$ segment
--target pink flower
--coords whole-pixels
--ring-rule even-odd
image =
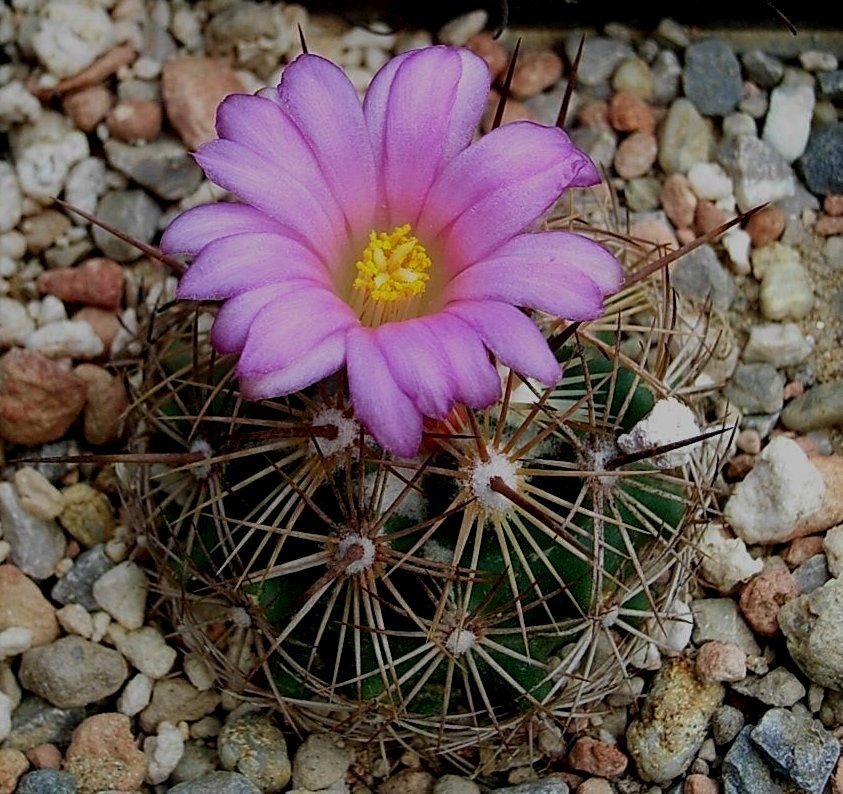
[[[519,306],[578,321],[597,317],[604,297],[619,287],[622,268],[609,252],[588,238],[561,231],[532,231],[567,187],[594,185],[600,178],[593,164],[559,129],[528,122],[511,123],[471,142],[488,98],[490,80],[485,62],[467,50],[438,46],[406,53],[389,61],[374,78],[361,105],[352,83],[336,65],[316,55],[302,55],[284,69],[280,84],[255,96],[233,95],[224,100],[216,112],[218,139],[202,145],[194,156],[209,178],[241,200],[189,209],[169,226],[160,244],[164,251],[195,256],[177,288],[180,299],[223,301],[210,336],[217,351],[240,354],[237,369],[243,395],[253,400],[293,393],[345,368],[356,417],[385,449],[399,456],[413,456],[420,446],[423,417],[444,418],[458,402],[482,409],[499,397],[500,379],[488,353],[520,373],[552,386],[561,370],[543,335]]]

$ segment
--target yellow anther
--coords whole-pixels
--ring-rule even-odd
[[[356,266],[358,274],[353,283],[353,287],[365,291],[369,299],[376,301],[395,301],[422,294],[429,277],[428,271],[431,263],[426,251],[415,236],[411,236],[409,223],[395,228],[391,233],[370,233],[369,242]]]

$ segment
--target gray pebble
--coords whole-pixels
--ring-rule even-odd
[[[742,83],[740,65],[731,47],[720,39],[709,39],[690,45],[685,51],[685,66],[683,72],[683,85],[685,94],[703,115],[716,116],[724,116],[733,111],[741,97],[742,91]]]
[[[810,355],[813,346],[803,334],[800,327],[795,323],[762,323],[751,327],[749,338],[742,354],[746,362],[763,362],[778,368],[793,366],[802,362]]]
[[[812,430],[843,424],[843,378],[814,386],[788,403],[781,416],[783,424],[789,429],[802,433]]]
[[[192,193],[197,189],[203,178],[202,171],[180,142],[171,138],[162,138],[139,146],[116,140],[107,140],[104,146],[105,154],[110,164],[117,170],[125,174],[160,198],[174,200],[180,199]]]
[[[709,123],[700,113],[691,101],[685,98],[678,98],[670,106],[664,120],[659,128],[658,137],[659,150],[658,161],[663,170],[668,174],[676,172],[686,173],[696,163],[709,161],[713,145],[713,134]]]
[[[489,794],[569,794],[570,788],[565,782],[557,778],[548,778],[543,780],[530,781],[515,785],[490,790]]]
[[[744,726],[744,713],[739,709],[730,705],[722,705],[716,710],[712,716],[712,735],[716,745],[722,745],[731,742],[738,734]]]
[[[180,783],[169,789],[169,794],[261,794],[261,791],[246,777],[236,772],[216,771],[193,780]]]
[[[724,758],[722,769],[723,788],[724,794],[784,794],[783,788],[776,782],[770,769],[749,739],[754,726],[746,726],[740,732]]]
[[[265,714],[250,711],[238,717],[235,711],[223,727],[218,739],[217,746],[221,762],[224,768],[241,772],[260,788],[275,791],[283,789],[291,778],[291,766],[287,751],[284,735]]]
[[[805,152],[798,162],[798,167],[808,187],[813,193],[822,195],[830,193],[835,194],[843,193],[843,121],[836,124],[822,126],[815,128],[810,138]]]
[[[114,566],[113,561],[106,555],[104,545],[100,544],[83,552],[74,560],[74,564],[67,573],[56,582],[51,591],[51,598],[63,605],[74,603],[79,604],[89,611],[94,611],[100,608],[93,596],[93,585],[100,577]]]
[[[806,688],[793,673],[783,667],[778,667],[763,676],[757,676],[751,675],[740,681],[732,682],[731,687],[735,691],[753,698],[767,705],[777,707],[790,707],[802,699],[806,694]]]
[[[694,617],[693,642],[698,646],[705,642],[714,640],[734,643],[750,656],[757,656],[762,652],[751,630],[740,613],[738,605],[732,598],[708,598],[695,600],[690,604]]]
[[[15,794],[75,794],[78,790],[76,778],[69,773],[51,769],[40,769],[25,774],[20,780]]]
[[[38,697],[28,695],[14,711],[11,732],[4,746],[24,752],[39,745],[47,743],[66,745],[70,740],[72,732],[86,715],[84,708],[63,709],[55,707]]]
[[[33,579],[42,580],[52,576],[56,565],[63,556],[66,544],[64,534],[54,519],[44,520],[30,513],[22,507],[14,487],[9,482],[1,482],[0,487],[0,525],[3,531],[3,536],[10,546],[9,556],[11,561],[26,574]]]
[[[215,748],[209,746],[199,741],[191,740],[185,743],[183,752],[178,764],[171,774],[170,779],[174,784],[197,779],[216,770],[219,765],[219,758]]]
[[[451,774],[446,774],[436,781],[433,788],[433,794],[480,794],[480,788],[474,781],[469,778]]]
[[[783,405],[783,390],[786,378],[774,367],[766,363],[741,363],[735,368],[731,380],[724,390],[724,395],[745,413],[754,414],[762,414],[775,413],[781,410]]]
[[[797,583],[802,594],[810,593],[821,587],[829,581],[830,575],[825,554],[818,554],[811,557],[803,563],[793,570],[793,576]]]
[[[807,794],[822,794],[840,754],[840,746],[838,740],[823,728],[820,722],[808,716],[799,716],[785,709],[775,708],[765,713],[750,735],[752,741],[768,759],[775,769],[798,785]]]
[[[824,691],[824,697],[819,712],[819,717],[824,726],[830,730],[836,729],[843,725],[843,692],[828,689]]]
[[[782,61],[760,49],[755,48],[747,51],[741,57],[744,69],[748,78],[761,88],[771,88],[777,85],[784,78],[785,67]]]
[[[162,210],[146,192],[139,190],[120,190],[106,193],[100,200],[95,214],[103,222],[145,243],[151,242],[157,230]],[[94,240],[105,255],[119,262],[127,262],[135,260],[141,255],[140,251],[130,244],[119,239],[99,227],[94,227],[93,232]]]
[[[29,649],[23,654],[19,674],[22,685],[59,708],[81,707],[97,701],[117,691],[128,676],[128,666],[123,656],[113,649],[91,642],[80,637],[71,635],[48,644]]]
[[[349,748],[341,746],[336,737],[331,734],[314,733],[308,736],[296,752],[293,761],[293,788],[316,790],[329,788],[342,780],[354,757],[353,753]]]
[[[684,256],[673,266],[673,284],[679,293],[686,297],[702,301],[710,301],[715,309],[726,310],[732,305],[736,292],[734,277],[721,263],[713,247],[708,244],[703,244]]]
[[[578,72],[578,82],[583,86],[591,88],[608,81],[620,62],[635,55],[634,51],[630,45],[615,39],[600,36],[590,37],[586,36]],[[573,61],[580,42],[580,34],[573,34],[566,39],[565,48],[569,61]]]
[[[820,73],[817,77],[817,88],[819,96],[825,99],[837,101],[843,99],[843,70],[835,70],[828,72]]]
[[[668,105],[675,100],[679,93],[679,86],[682,70],[678,56],[672,50],[661,50],[654,59],[651,66],[651,72],[653,80],[653,102],[662,105]]]
[[[733,137],[725,138],[715,152],[715,159],[733,180],[734,192],[738,207],[742,212],[767,202],[775,202],[788,197],[794,193],[796,182],[793,170],[783,157],[771,146],[758,138],[748,135],[739,135]]]

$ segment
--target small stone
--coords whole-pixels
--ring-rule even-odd
[[[138,673],[126,683],[117,702],[117,710],[121,713],[131,717],[139,713],[148,705],[151,698],[154,682],[150,677],[142,673]],[[170,724],[163,721],[161,724]]]
[[[23,654],[20,671],[20,680],[23,685],[55,706],[65,709],[93,703],[117,691],[126,679],[128,670],[125,660],[118,652],[76,636],[67,636],[48,644],[30,649]]]
[[[794,194],[796,186],[793,170],[784,158],[766,142],[750,135],[740,135],[723,139],[716,153],[716,159],[733,181],[735,198],[739,209],[744,212],[763,204],[787,198]]]
[[[785,794],[784,789],[774,781],[772,774],[768,766],[758,752],[750,739],[754,726],[748,725],[741,730],[724,758],[722,772],[725,792],[763,792],[767,794]]]
[[[695,163],[708,161],[713,144],[713,134],[709,124],[689,100],[680,97],[671,104],[666,116],[659,129],[658,141],[659,145],[658,162],[666,174],[677,172],[686,173]]]
[[[377,790],[378,794],[433,794],[434,778],[429,772],[419,769],[404,769],[397,773],[391,775],[378,786]]]
[[[786,261],[773,261],[765,271],[761,283],[760,298],[761,310],[764,317],[770,320],[801,319],[810,312],[814,304],[814,295],[807,271],[800,262]]]
[[[715,309],[726,310],[732,305],[736,292],[734,277],[725,269],[713,247],[708,244],[703,244],[681,258],[673,267],[673,285],[681,294],[697,301],[710,302]]]
[[[843,379],[838,379],[814,386],[809,389],[802,395],[790,401],[782,413],[782,422],[788,429],[803,433],[822,428],[843,424]]]
[[[759,49],[755,48],[746,51],[742,56],[742,62],[747,75],[759,88],[772,88],[780,83],[785,73],[785,67],[781,60]]]
[[[774,768],[796,784],[800,789],[808,794],[822,794],[840,755],[840,746],[837,739],[825,730],[819,721],[779,708],[774,708],[765,713],[750,735],[752,742],[766,757]]]
[[[729,215],[723,210],[711,201],[705,200],[700,200],[696,207],[694,219],[694,231],[700,236],[705,235],[720,227],[729,219]],[[719,235],[713,238],[715,242],[719,240]]]
[[[143,624],[145,614],[146,600],[149,584],[146,574],[142,568],[132,561],[125,561],[107,571],[94,583],[92,592],[98,606],[106,611],[126,629],[139,629]]]
[[[50,208],[35,215],[25,218],[20,225],[20,230],[25,236],[28,252],[35,254],[41,253],[56,243],[68,230],[72,224],[68,216]]]
[[[447,774],[439,778],[435,783],[433,789],[433,794],[480,794],[481,790],[477,784],[469,778],[459,776],[451,774]]]
[[[741,97],[742,85],[740,65],[731,47],[720,39],[708,39],[690,45],[685,51],[685,65],[682,78],[685,94],[701,113],[708,116],[724,116],[733,111]]]
[[[620,63],[629,58],[636,56],[629,44],[615,39],[602,36],[585,37],[577,77],[578,83],[588,88],[595,87],[607,82],[611,77]],[[581,38],[579,34],[571,34],[565,40],[565,53],[569,63],[573,62],[580,44]]]
[[[793,575],[802,593],[807,594],[817,590],[829,581],[830,577],[824,554],[819,554],[810,558],[793,570]]]
[[[694,617],[693,641],[699,646],[707,641],[729,642],[737,645],[749,656],[757,656],[762,652],[751,630],[739,612],[738,604],[732,598],[707,598],[693,601],[691,606]]]
[[[78,604],[69,604],[56,611],[56,616],[61,627],[69,634],[74,634],[82,637],[89,640],[93,634],[93,621],[91,615],[85,608]]]
[[[682,794],[719,794],[720,789],[717,781],[712,778],[702,774],[691,774],[685,780]]]
[[[823,542],[823,549],[825,553],[830,574],[836,578],[840,578],[843,573],[843,524],[832,528],[827,532]]]
[[[184,678],[172,678],[155,681],[151,703],[140,714],[140,728],[147,733],[153,733],[161,721],[166,720],[175,724],[182,721],[191,722],[200,719],[215,710],[220,700],[220,695],[213,691],[200,692]]]
[[[643,59],[637,57],[624,59],[617,67],[612,77],[612,87],[617,92],[648,101],[654,97],[655,89],[655,79],[650,67]]]
[[[238,773],[219,771],[213,771],[198,778],[183,782],[169,789],[169,794],[261,794],[261,790],[254,785],[249,779]]]
[[[748,234],[744,230],[733,227],[723,234],[721,241],[722,245],[728,256],[732,266],[732,272],[738,275],[747,275],[751,270],[749,255],[751,244],[751,240]]]
[[[778,707],[792,707],[806,696],[806,689],[796,676],[784,667],[778,667],[761,676],[750,676],[744,680],[733,683],[732,689],[740,694],[753,698],[767,705]]]
[[[77,483],[63,489],[64,507],[59,517],[59,521],[65,529],[85,547],[89,548],[104,542],[113,536],[116,525],[114,511],[107,497],[86,483]]]
[[[157,101],[151,100],[135,99],[137,100],[122,100],[109,110],[105,122],[110,134],[117,140],[129,142],[140,141],[152,141],[156,139],[161,131],[163,115],[161,106]]]
[[[91,326],[84,322],[78,321],[63,320],[42,326],[32,333],[27,340],[27,347],[49,358],[91,359],[97,357],[103,353],[104,349],[102,341],[96,334]]]
[[[615,154],[613,162],[616,172],[625,179],[630,179],[642,176],[649,172],[656,160],[658,149],[658,145],[655,137],[652,133],[640,131],[633,133],[621,141]]]
[[[46,579],[52,575],[56,565],[63,555],[66,541],[63,533],[55,521],[40,519],[24,509],[13,486],[7,482],[0,482],[0,526],[2,526],[4,539],[8,546],[10,561],[16,565],[22,573],[36,580]]]
[[[0,791],[3,794],[13,794],[17,789],[19,779],[27,769],[29,765],[25,755],[18,750],[4,747],[0,751]]]
[[[805,151],[798,163],[799,169],[810,191],[819,195],[843,193],[843,121],[835,124],[818,126],[812,133]]]
[[[93,585],[106,571],[113,567],[114,563],[106,555],[104,545],[99,545],[84,552],[74,559],[73,565],[55,584],[51,592],[51,597],[59,603],[64,604],[76,603],[80,605],[90,612],[99,608],[92,594]]]
[[[722,168],[717,163],[709,162],[701,162],[693,165],[689,170],[687,176],[689,185],[698,198],[713,202],[731,197],[733,189],[732,181]]]
[[[59,632],[54,608],[41,592],[36,584],[12,564],[2,564],[0,568],[0,631],[13,627],[20,627],[29,630],[32,646],[37,646],[52,642],[58,637]]]
[[[796,535],[812,534],[825,531],[834,526],[843,522],[843,457],[836,455],[827,455],[813,454],[809,459],[812,464],[820,473],[825,486],[825,491],[821,505],[818,510],[802,519],[796,527]]]
[[[746,662],[746,653],[734,643],[711,641],[703,644],[697,653],[696,664],[697,675],[704,681],[736,682],[745,678],[747,673]]]
[[[24,345],[27,339],[34,329],[34,323],[25,306],[18,301],[10,298],[0,297],[0,348]]]
[[[100,713],[87,718],[75,730],[65,758],[65,769],[79,780],[80,794],[91,794],[99,791],[113,789],[128,791],[139,788],[147,772],[147,761],[143,753],[138,749],[129,718],[124,715],[115,713]]]
[[[716,745],[722,745],[727,744],[733,740],[744,726],[744,715],[742,711],[731,705],[723,705],[714,711],[712,718],[712,735]]]
[[[70,303],[77,303],[109,309],[119,308],[122,298],[125,277],[122,267],[112,260],[100,257],[89,259],[75,267],[47,271],[38,278],[38,287],[40,292],[54,295],[64,301]]]
[[[291,767],[287,752],[284,736],[268,717],[255,712],[248,712],[238,717],[229,718],[218,738],[218,750],[221,762],[224,768],[241,772],[262,790],[279,791],[285,787],[291,776]]]
[[[163,678],[169,674],[177,658],[176,650],[167,644],[159,629],[153,626],[143,626],[127,632],[121,625],[112,624],[108,630],[108,635],[116,647],[134,667],[154,680]]]
[[[813,345],[803,334],[800,327],[794,323],[763,323],[752,326],[748,340],[743,352],[743,359],[748,362],[762,362],[777,368],[794,366],[804,361],[812,353]],[[841,408],[841,417],[843,420],[843,408]],[[783,416],[783,422],[787,425]]]
[[[16,790],[16,794],[77,794],[78,790],[77,781],[73,775],[56,769],[39,769],[23,775]]]
[[[716,682],[702,682],[696,677],[692,662],[679,659],[667,664],[658,672],[643,705],[640,717],[631,724],[627,733],[628,751],[635,761],[639,774],[644,780],[657,783],[667,783],[684,772],[691,764],[705,737],[711,717],[717,707],[721,705],[724,695],[723,686]]]
[[[199,186],[203,178],[202,171],[178,140],[167,137],[163,137],[158,140],[139,146],[134,145],[118,140],[107,141],[104,146],[106,157],[110,165],[161,198],[169,200],[181,199],[192,194]]]
[[[839,216],[821,215],[814,225],[814,230],[815,234],[825,237],[843,235],[843,217]]]
[[[726,397],[746,414],[767,414],[781,411],[783,403],[784,376],[772,365],[764,363],[738,364],[733,373],[732,379],[723,391]]]
[[[5,743],[6,746],[23,751],[27,751],[36,746],[47,743],[66,745],[73,729],[85,715],[84,709],[59,709],[49,705],[42,699],[28,693],[14,711],[11,733]]]
[[[493,83],[504,73],[508,62],[508,56],[504,47],[490,32],[482,31],[466,40],[465,47],[479,56],[487,63]]]
[[[762,636],[773,637],[779,635],[778,613],[781,606],[789,600],[799,595],[800,589],[795,579],[784,563],[777,557],[770,557],[763,571],[746,584],[740,598],[740,606],[746,620],[755,631]]]
[[[819,555],[823,553],[823,538],[819,536],[806,536],[804,537],[795,537],[788,545],[782,553],[782,558],[791,569],[797,568],[805,563],[812,557]]]
[[[142,746],[147,759],[147,767],[146,782],[155,785],[160,784],[167,780],[177,765],[184,751],[184,739],[179,728],[168,722],[164,721],[159,724],[156,736],[146,738]]]
[[[59,364],[34,351],[14,349],[0,357],[0,437],[12,443],[27,446],[33,446],[60,438],[64,435],[83,409],[85,397],[85,387],[83,383]]]
[[[752,557],[749,553],[743,540],[733,536],[720,524],[712,523],[705,528],[699,542],[699,552],[701,556],[701,571],[706,581],[723,593],[727,593],[734,589],[739,583],[747,580],[762,570],[763,562]]]
[[[144,243],[151,243],[158,229],[159,220],[162,214],[161,209],[145,191],[137,190],[116,190],[105,193],[99,201],[95,213],[99,220]],[[133,246],[99,227],[95,227],[92,232],[95,243],[106,256],[119,262],[130,262],[138,258],[142,253]]]
[[[817,87],[818,95],[824,100],[831,100],[836,101],[843,98],[843,70],[833,70],[835,71],[822,73],[817,76]],[[836,111],[835,114],[828,123],[834,123],[836,120]]]
[[[606,778],[616,777],[624,774],[628,764],[628,759],[617,747],[589,737],[582,737],[575,742],[568,757],[568,762],[572,768],[593,775]]]
[[[680,173],[673,173],[668,175],[664,181],[660,197],[663,209],[673,224],[678,228],[686,228],[692,225],[698,199],[691,189],[687,176]]]
[[[512,96],[517,99],[522,100],[535,96],[553,85],[560,80],[562,76],[563,66],[561,58],[549,49],[525,50],[520,54],[514,70],[510,88]]]
[[[93,446],[99,446],[117,443],[122,436],[123,420],[128,404],[128,397],[122,380],[101,367],[88,363],[77,366],[73,373],[87,384],[87,398],[83,416],[83,430],[86,441]]]
[[[246,89],[242,81],[232,69],[222,62],[213,58],[193,56],[169,58],[164,65],[161,76],[161,85],[166,115],[188,149],[193,151],[202,143],[217,137],[214,126],[216,109],[225,96],[234,93],[244,93]]]
[[[29,466],[23,466],[15,471],[14,478],[14,483],[19,499],[21,507],[35,517],[45,521],[49,521],[56,518],[64,507],[64,499],[60,491],[52,485],[40,471]]]
[[[106,117],[114,102],[114,97],[112,93],[104,84],[90,86],[65,94],[62,101],[62,107],[64,112],[73,122],[77,129],[86,133],[92,132]]]
[[[311,734],[302,744],[294,756],[292,767],[292,784],[294,788],[310,790],[328,789],[343,780],[346,772],[354,759],[354,753],[349,749],[340,745],[335,737],[330,734]]]

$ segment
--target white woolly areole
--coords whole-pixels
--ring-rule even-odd
[[[445,644],[446,649],[455,656],[461,656],[476,645],[477,637],[473,631],[466,629],[455,629],[447,638]]]
[[[478,460],[471,473],[471,489],[479,501],[489,510],[499,512],[507,511],[512,508],[512,504],[508,498],[492,489],[490,483],[492,478],[500,477],[507,486],[514,490],[518,490],[518,466],[505,455],[495,450],[489,450],[489,461]]]
[[[326,457],[330,457],[350,447],[357,439],[360,427],[357,421],[352,417],[345,416],[342,410],[335,408],[327,408],[317,413],[313,418],[313,427],[322,426],[336,427],[337,431],[336,438],[325,438],[311,439],[310,443],[315,452],[317,450]]]
[[[213,451],[209,443],[203,439],[196,439],[191,445],[190,452],[194,453],[199,452],[206,458],[206,462],[197,465],[191,466],[191,472],[196,479],[201,480],[207,479],[211,472],[211,466],[210,459],[213,455]]]
[[[342,539],[339,544],[335,556],[335,561],[339,561],[343,559],[353,546],[359,546],[362,550],[362,555],[348,564],[345,568],[345,575],[355,575],[364,571],[372,567],[375,559],[376,548],[373,542],[370,538],[357,534],[352,534]]]
[[[635,425],[629,433],[619,436],[617,440],[618,445],[625,453],[632,454],[652,449],[656,447],[689,439],[699,434],[700,430],[693,412],[688,406],[673,397],[657,401],[649,414]],[[691,457],[693,450],[702,443],[698,441],[691,444],[648,458],[646,462],[660,468],[672,468],[682,465]]]

